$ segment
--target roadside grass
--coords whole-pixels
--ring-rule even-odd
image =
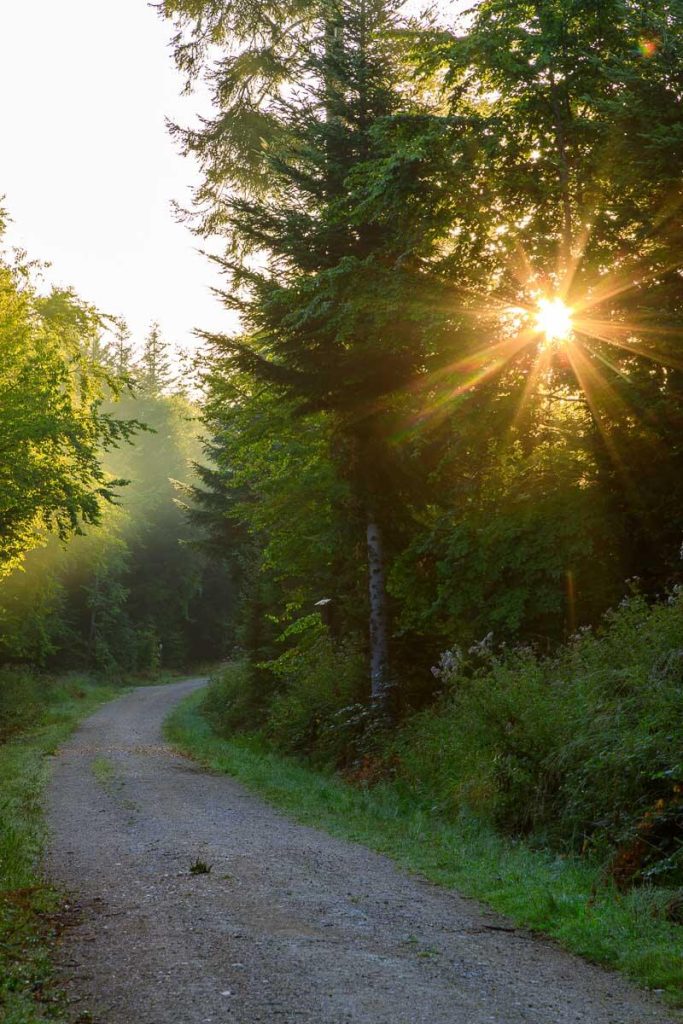
[[[317,772],[292,759],[273,753],[258,736],[238,736],[228,740],[217,737],[200,712],[203,695],[200,691],[184,701],[170,715],[165,725],[166,738],[178,749],[209,768],[233,776],[302,823],[315,826],[388,855],[405,868],[437,884],[457,889],[463,895],[481,900],[526,927],[553,937],[564,947],[592,961],[619,970],[637,982],[664,995],[673,1005],[683,1006],[683,927],[665,921],[663,909],[671,894],[655,888],[639,888],[623,895],[605,883],[601,869],[579,858],[557,856],[503,839],[474,820],[447,821],[390,783],[358,790],[332,774]]]
[[[59,1001],[50,988],[51,971],[48,950],[51,917],[59,908],[59,896],[46,885],[40,873],[40,859],[46,836],[43,812],[43,794],[49,771],[48,755],[53,754],[81,719],[105,702],[126,692],[123,685],[96,682],[84,676],[74,675],[43,685],[41,705],[32,712],[30,724],[0,745],[0,1019],[6,1024],[33,1024],[59,1016]]]

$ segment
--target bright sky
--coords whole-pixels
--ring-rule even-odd
[[[104,311],[124,316],[139,341],[152,319],[158,319],[168,340],[193,348],[192,328],[229,329],[229,318],[209,289],[220,281],[210,262],[196,251],[199,243],[186,226],[176,223],[170,209],[171,199],[186,202],[196,173],[192,162],[180,156],[165,127],[165,117],[191,123],[197,111],[207,109],[206,101],[197,97],[181,98],[182,81],[174,69],[168,45],[170,29],[143,0],[22,0],[2,4],[0,35],[0,193],[13,221],[7,241],[26,248],[31,257],[50,261],[49,280],[61,285],[73,285],[79,294]]]
[[[138,344],[153,319],[159,320],[166,339],[192,349],[192,329],[227,330],[235,323],[209,291],[222,283],[214,267],[197,251],[200,241],[171,214],[171,200],[187,203],[197,173],[192,162],[180,156],[165,127],[165,117],[187,124],[209,109],[207,96],[181,97],[182,82],[173,65],[169,48],[170,28],[144,0],[17,0],[3,3],[0,30],[0,194],[13,221],[6,241],[26,249],[30,257],[51,262],[48,281],[71,287],[103,311],[125,317]],[[442,0],[442,6],[459,8],[464,0]],[[416,10],[424,6],[423,0],[414,0],[408,5]]]

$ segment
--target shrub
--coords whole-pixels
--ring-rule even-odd
[[[4,741],[11,735],[29,726],[39,719],[46,697],[46,681],[41,676],[24,668],[2,668],[0,672],[0,742]]]
[[[254,681],[254,673],[246,661],[236,661],[225,666],[211,679],[202,701],[202,711],[216,733],[224,737],[236,732],[255,729],[262,724],[264,715],[263,702]]]
[[[364,659],[356,644],[350,640],[339,642],[333,640],[317,615],[298,620],[283,636],[284,641],[296,638],[296,643],[268,665],[280,684],[280,691],[271,704],[266,729],[268,737],[280,749],[287,752],[307,755],[319,763],[338,764],[354,756],[354,733],[362,732],[363,709],[359,704],[367,688]]]
[[[598,635],[586,630],[552,657],[540,658],[529,648],[489,655],[476,661],[455,659],[453,673],[445,673],[446,692],[434,707],[410,720],[393,744],[403,783],[431,805],[453,814],[466,810],[488,819],[505,832],[526,835],[559,848],[592,849],[608,860],[617,847],[632,878],[683,879],[683,629],[683,595],[675,594],[668,603],[650,607],[636,595],[607,617]]]
[[[44,719],[47,709],[59,714],[60,705],[82,700],[92,686],[92,680],[76,673],[60,677],[54,677],[40,673],[27,667],[15,667],[8,666],[0,668],[0,744],[29,728]]]

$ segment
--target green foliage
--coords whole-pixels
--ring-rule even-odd
[[[2,259],[0,268],[0,571],[4,575],[20,563],[24,552],[40,543],[46,530],[64,538],[101,519],[102,505],[113,500],[116,482],[102,467],[102,453],[130,437],[136,425],[113,417],[102,409],[103,400],[118,391],[120,384],[95,353],[104,322],[100,315],[70,292],[53,291],[47,299],[37,296],[31,283],[29,268],[21,264],[13,265]]]
[[[333,599],[339,633],[359,634],[368,609],[362,547],[369,512],[383,530],[396,672],[405,703],[421,704],[431,696],[429,662],[446,643],[466,644],[493,629],[498,640],[529,639],[550,648],[621,600],[625,579],[638,574],[651,597],[677,582],[683,517],[680,253],[680,184],[671,171],[681,163],[680,69],[683,52],[680,0],[659,0],[650,6],[567,0],[549,4],[482,0],[471,13],[435,27],[418,17],[405,33],[394,3],[286,4],[281,8],[184,0],[168,0],[163,11],[175,21],[177,62],[192,77],[208,70],[218,113],[200,129],[180,133],[206,171],[198,193],[198,231],[225,241],[226,303],[240,312],[245,331],[238,337],[214,336],[206,376],[212,469],[194,494],[215,545],[239,570],[241,635],[257,663],[273,658],[278,629],[325,597]],[[545,344],[533,324],[538,297],[558,294],[575,310],[576,333],[568,346]]]
[[[213,677],[202,699],[202,710],[218,735],[227,735],[235,731],[255,729],[260,723],[263,715],[263,703],[250,675],[249,666],[244,662],[232,662],[223,668]]]
[[[157,662],[172,666],[187,664],[194,656],[211,658],[214,652],[193,650],[194,611],[202,607],[201,592],[207,559],[192,546],[197,533],[189,526],[182,502],[194,477],[192,462],[199,453],[197,410],[183,394],[163,392],[161,380],[154,385],[143,375],[143,387],[125,402],[149,428],[136,445],[116,453],[116,472],[130,480],[122,503],[123,517],[117,531],[125,550],[125,565],[120,576],[120,585],[125,591],[125,616],[128,627],[136,632],[129,644],[121,633],[118,643],[109,645],[116,660],[125,662],[127,648],[137,660],[138,667],[153,670]],[[214,635],[208,642],[221,645]],[[217,602],[222,607],[222,593]]]
[[[492,630],[499,641],[528,636],[534,640],[564,638],[579,626],[595,622],[611,601],[618,600],[624,587],[618,548],[621,538],[618,524],[612,523],[594,471],[584,450],[555,435],[552,442],[539,436],[531,453],[520,444],[490,442],[484,454],[477,448],[476,461],[454,443],[433,477],[436,499],[419,516],[420,527],[392,566],[388,587],[400,606],[399,626],[403,629],[469,644]]]
[[[169,390],[173,382],[170,345],[163,339],[158,323],[153,323],[144,342],[143,349],[139,363],[136,368],[136,381],[141,390],[146,394],[154,397],[158,397]],[[126,357],[126,349],[119,346],[116,353],[119,359]]]
[[[64,634],[64,608],[66,597],[63,585],[53,571],[52,559],[54,551],[52,542],[45,547],[26,552],[21,572],[17,571],[4,578],[0,587],[0,663],[18,663],[25,662],[36,665],[44,665],[57,650]]]
[[[296,621],[280,638],[286,650],[265,666],[270,682],[243,663],[228,666],[210,685],[202,709],[220,736],[258,729],[275,749],[349,772],[370,784],[388,773],[418,803],[452,819],[467,813],[508,835],[524,836],[535,845],[590,855],[614,873],[619,885],[646,880],[683,885],[683,834],[680,827],[683,787],[680,733],[674,726],[683,711],[683,596],[679,590],[667,603],[651,606],[636,595],[608,614],[598,632],[585,629],[550,657],[527,647],[493,649],[491,636],[464,655],[456,648],[444,654],[434,672],[443,695],[429,709],[405,719],[395,732],[363,702],[363,657],[354,643],[335,641],[315,614]],[[637,861],[620,866],[632,847]]]
[[[447,689],[440,702],[408,723],[391,749],[398,759],[400,778],[415,796],[453,815],[465,810],[489,821],[507,833],[529,835],[535,842],[566,850],[595,850],[604,863],[645,825],[649,847],[633,876],[683,883],[683,837],[675,815],[680,814],[683,777],[680,734],[674,725],[683,713],[683,602],[679,593],[668,603],[649,608],[641,597],[634,597],[609,614],[599,632],[584,631],[552,657],[541,658],[528,647],[496,654],[484,649],[467,671],[467,661],[456,657],[452,667],[441,673]],[[659,831],[646,825],[653,812],[660,818]]]
[[[316,762],[338,765],[355,754],[349,727],[350,720],[363,710],[364,682],[364,660],[362,652],[352,640],[334,642],[316,614],[297,622],[297,643],[266,666],[272,672],[279,684],[278,692],[269,706],[265,731],[276,747],[286,752],[312,756]],[[292,636],[291,627],[281,638],[286,641]]]
[[[115,407],[127,422],[146,423],[133,443],[100,453],[104,472],[128,482],[114,505],[107,503],[87,532],[83,530],[66,545],[52,539],[26,555],[22,565],[4,579],[0,588],[0,663],[23,662],[62,669],[85,668],[108,674],[124,671],[154,672],[161,666],[180,666],[196,660],[212,660],[223,654],[231,639],[226,626],[233,594],[230,575],[220,558],[210,558],[193,546],[198,531],[187,522],[187,510],[180,503],[194,477],[193,460],[200,452],[195,407],[184,395],[166,391],[166,345],[156,331],[153,354],[148,340],[139,383],[122,324],[117,324],[113,342],[93,336],[93,345],[102,366],[121,364],[127,380],[135,389],[122,394]],[[108,416],[113,406],[104,404],[101,415]]]
[[[432,164],[423,137],[437,138],[437,118],[427,93],[403,87],[411,72],[396,2],[392,0],[344,0],[337,5],[314,5],[304,20],[288,5],[277,14],[282,29],[267,43],[233,11],[225,16],[234,27],[234,55],[220,61],[196,39],[203,34],[205,8],[172,3],[165,7],[192,39],[178,45],[177,56],[182,66],[192,46],[209,61],[220,118],[211,128],[183,133],[188,149],[200,155],[207,173],[201,193],[207,215],[199,230],[216,229],[225,236],[224,266],[231,283],[223,298],[240,313],[244,331],[240,336],[213,335],[208,372],[210,425],[228,485],[226,512],[260,528],[261,568],[272,572],[287,603],[294,605],[313,580],[331,581],[341,591],[339,605],[350,621],[368,612],[367,584],[358,563],[370,519],[381,563],[382,535],[388,528],[401,485],[403,454],[392,442],[399,412],[453,315],[446,311],[442,281],[428,272],[444,196],[457,184],[457,170],[439,151]],[[252,153],[252,136],[232,129],[257,113],[265,121],[259,153]],[[386,618],[384,586],[372,587],[377,607],[369,647],[380,647],[378,623]],[[393,199],[403,212],[398,224],[381,204],[381,193],[393,167]],[[307,479],[312,486],[296,513],[297,530],[283,516],[301,495],[299,485]],[[260,75],[265,44],[280,73]],[[240,164],[262,169],[259,186],[242,172]],[[437,162],[441,183],[434,188],[427,169]],[[308,562],[314,565],[301,587],[296,572]],[[246,480],[239,449],[257,457],[246,464]],[[307,93],[311,101],[290,103],[286,97]],[[453,132],[446,125],[444,148],[453,146]],[[257,451],[252,438],[271,428]],[[286,542],[276,516],[290,527]],[[268,254],[255,263],[246,257],[255,252]],[[326,587],[317,597],[335,595]]]
[[[0,674],[0,743],[5,742],[12,734],[28,727],[38,720],[43,711],[46,694],[45,680],[26,669],[1,669]]]

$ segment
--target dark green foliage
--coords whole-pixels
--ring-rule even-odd
[[[250,666],[243,662],[232,662],[214,676],[202,700],[202,710],[218,735],[226,735],[235,731],[250,730],[255,728],[261,723],[264,712],[264,701],[250,673]]]
[[[267,710],[266,734],[275,746],[286,752],[313,757],[317,762],[339,767],[355,757],[357,752],[350,722],[363,714],[364,708],[364,660],[362,650],[349,639],[335,643],[322,623],[318,614],[300,620],[282,635],[281,643],[291,643],[293,631],[297,633],[297,642],[267,666],[277,680],[277,691]]]
[[[441,674],[447,692],[433,708],[412,719],[392,748],[398,759],[399,776],[416,795],[453,815],[466,810],[489,820],[508,833],[529,835],[538,843],[578,851],[596,851],[604,861],[638,835],[647,814],[671,815],[671,831],[661,831],[661,843],[650,832],[650,851],[639,866],[638,879],[683,882],[683,832],[679,829],[683,775],[680,723],[683,712],[683,601],[679,592],[669,602],[649,608],[641,597],[633,597],[609,614],[599,632],[584,631],[553,656],[545,659],[529,648],[455,658],[452,667]]]
[[[399,621],[403,629],[447,645],[450,638],[469,645],[492,630],[499,641],[526,637],[547,645],[574,632],[578,626],[594,623],[609,604],[621,598],[629,563],[622,562],[620,548],[627,545],[622,526],[612,518],[594,468],[583,449],[573,445],[569,426],[562,437],[560,420],[553,438],[538,436],[535,444],[490,441],[485,452],[469,449],[465,430],[450,446],[433,477],[434,500],[416,516],[420,527],[392,566],[389,587],[401,609]]]
[[[352,778],[371,783],[389,777],[417,803],[455,821],[463,815],[486,821],[507,835],[526,837],[533,845],[587,855],[605,866],[605,882],[629,885],[641,881],[683,885],[683,763],[679,723],[683,714],[683,595],[679,591],[665,603],[651,606],[640,596],[632,596],[608,614],[598,631],[584,630],[550,657],[526,646],[495,650],[490,639],[463,652],[456,648],[442,656],[434,671],[441,696],[430,708],[406,720],[396,732],[363,703],[363,659],[352,643],[334,643],[315,615],[301,621],[281,639],[290,647],[267,667],[276,680],[269,693],[259,689],[259,678],[243,663],[229,665],[212,681],[201,706],[208,720],[221,737],[257,730],[278,750],[349,772]],[[639,839],[646,840],[631,874],[625,874]]]
[[[228,488],[224,511],[253,528],[264,507],[269,522],[256,541],[283,584],[304,561],[294,546],[305,547],[321,585],[332,569],[339,608],[367,614],[367,581],[358,569],[357,559],[371,523],[375,559],[383,567],[385,537],[390,538],[392,512],[401,494],[405,458],[393,441],[405,393],[431,360],[435,338],[453,318],[444,307],[444,288],[427,266],[435,248],[444,197],[456,182],[457,170],[440,151],[432,157],[426,141],[444,127],[444,148],[451,152],[454,132],[419,91],[402,88],[410,73],[397,3],[385,0],[357,0],[311,7],[304,31],[297,12],[281,11],[282,32],[265,45],[280,74],[261,74],[264,42],[259,31],[226,8],[224,14],[236,33],[233,46],[241,55],[217,62],[212,73],[220,120],[184,135],[187,148],[201,157],[207,172],[206,187],[200,190],[207,216],[199,230],[218,229],[227,239],[223,266],[231,281],[224,301],[238,311],[245,331],[240,336],[214,336],[207,376],[213,442]],[[276,507],[265,507],[274,492],[286,494],[281,475],[290,474],[296,458],[309,476],[327,487],[319,504],[320,526],[304,515],[313,536],[290,529],[286,557],[269,549],[281,530],[272,524]],[[234,466],[234,437],[254,452],[252,437],[274,427],[280,418],[288,444],[271,443],[277,457],[241,479]],[[373,693],[387,687],[386,602],[383,584],[374,585],[369,645],[374,659]],[[181,65],[205,28],[199,8],[172,3],[167,6],[194,40],[177,51]],[[263,119],[261,152],[253,153],[252,136],[234,131],[256,108]],[[403,211],[398,221],[382,200],[387,176],[395,185],[390,199]],[[255,163],[262,174],[258,185],[238,168]],[[429,169],[443,177],[438,188],[429,180]],[[257,494],[255,477],[260,474],[266,492]],[[302,44],[295,57],[291,50],[294,37]],[[262,253],[256,266],[247,256]],[[333,596],[326,585],[317,596]]]
[[[205,875],[210,873],[212,869],[212,865],[208,864],[200,859],[196,859],[190,866],[190,873],[192,876]]]
[[[551,4],[483,0],[469,18],[433,30],[419,19],[406,31],[392,3],[355,2],[271,8],[171,0],[163,6],[178,28],[176,57],[191,77],[210,67],[218,115],[199,130],[179,134],[204,164],[197,229],[225,240],[226,303],[240,311],[244,333],[214,338],[207,373],[209,451],[215,464],[195,496],[217,549],[240,568],[240,636],[257,664],[273,660],[278,633],[326,597],[334,603],[333,635],[360,634],[368,607],[362,547],[369,509],[382,530],[401,710],[422,705],[433,693],[429,664],[453,641],[468,645],[492,630],[498,640],[530,639],[548,651],[623,597],[626,579],[637,575],[651,597],[678,581],[683,518],[680,255],[680,89],[683,46],[679,0],[647,5],[564,0]],[[575,337],[566,347],[546,344],[532,325],[537,297],[558,294],[575,308]]]
[[[27,669],[0,669],[0,743],[5,742],[11,735],[33,725],[41,716],[45,703],[49,703],[49,687],[44,679]]]

